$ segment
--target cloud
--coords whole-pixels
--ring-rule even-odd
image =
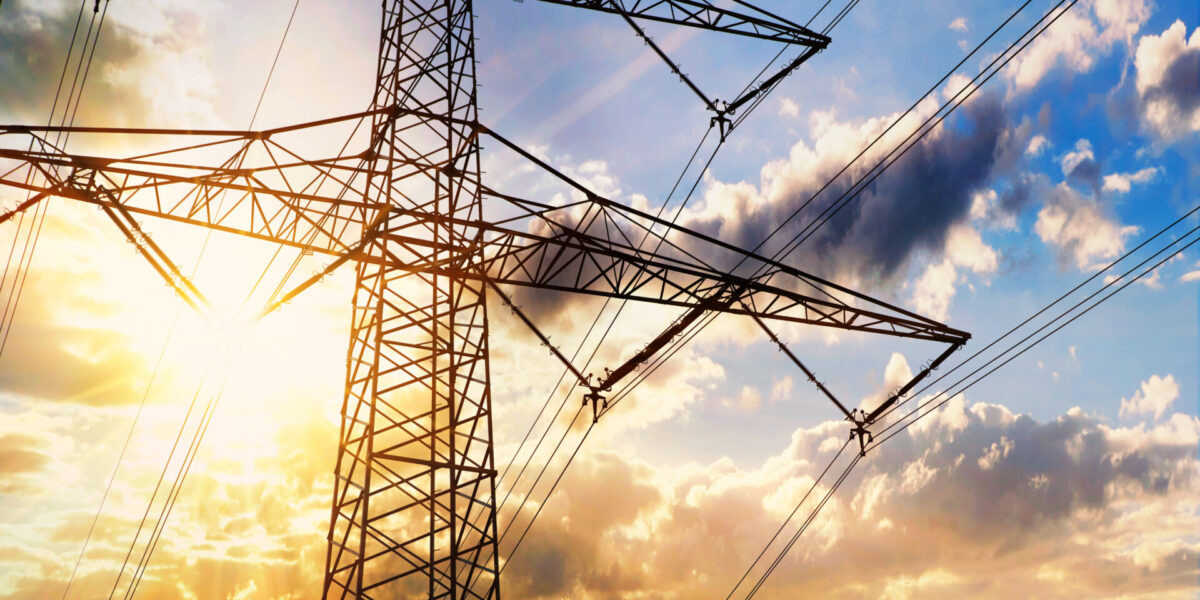
[[[1090,142],[1086,139],[1081,139],[1076,142],[1073,150],[1066,153],[1060,158],[1061,168],[1064,176],[1069,176],[1077,170],[1080,166],[1090,162],[1094,162],[1094,154]]]
[[[9,430],[0,432],[0,495],[27,494],[38,493],[39,487],[36,482],[37,474],[52,463],[52,445],[45,435],[37,432],[24,432]]]
[[[1047,201],[1038,214],[1035,231],[1043,242],[1056,248],[1061,263],[1074,263],[1079,270],[1093,270],[1099,268],[1103,260],[1115,258],[1124,251],[1126,238],[1136,233],[1139,228],[1132,226],[1123,226],[1104,214],[1101,205],[1096,201],[1087,199],[1064,183],[1051,189]]]
[[[0,363],[0,387],[9,393],[50,401],[61,401],[84,404],[123,404],[137,401],[147,369],[146,358],[133,349],[129,335],[98,325],[97,320],[112,312],[112,303],[88,292],[95,291],[97,277],[50,259],[48,253],[64,251],[63,247],[55,247],[63,228],[61,222],[48,222],[41,244],[51,249],[39,248],[42,254],[37,270],[26,278],[18,310],[15,314],[4,358]],[[100,259],[105,253],[96,251],[95,258]]]
[[[1133,183],[1144,183],[1153,179],[1158,172],[1157,167],[1147,167],[1132,173],[1115,173],[1103,176],[1103,190],[1121,193],[1128,193]]]
[[[896,281],[917,255],[943,253],[952,227],[968,220],[975,194],[984,189],[993,172],[1009,168],[1009,146],[1017,144],[1023,149],[1028,141],[1013,133],[997,98],[983,94],[961,109],[959,125],[939,127],[914,147],[844,209],[839,211],[813,234],[802,248],[787,258],[796,265],[837,280],[870,289],[884,289]],[[743,247],[753,247],[781,225],[775,246],[796,236],[873,164],[893,145],[909,133],[919,119],[933,110],[933,105],[923,105],[919,115],[897,126],[882,142],[817,198],[798,220],[784,221],[860,150],[899,116],[893,115],[856,122],[838,121],[832,112],[812,112],[813,141],[796,143],[786,158],[770,162],[761,169],[761,183],[709,181],[702,204],[684,214],[683,224]]]
[[[964,33],[969,30],[966,17],[958,17],[951,21],[951,23],[947,26],[950,30]]]
[[[1154,426],[1113,427],[1076,409],[1042,422],[991,403],[969,406],[959,398],[869,455],[784,559],[763,590],[763,597],[964,597],[1104,597],[1131,586],[1159,597],[1185,596],[1193,588],[1197,544],[1188,536],[1200,526],[1200,463],[1193,452],[1200,435],[1200,419],[1175,413]],[[626,453],[584,448],[503,574],[507,593],[522,598],[586,598],[695,597],[730,588],[846,440],[847,423],[834,421],[796,429],[772,456],[743,466],[726,459],[657,467]],[[256,597],[287,597],[319,585],[332,455],[311,450],[334,441],[337,427],[324,416],[292,413],[284,418],[291,424],[267,436],[267,452],[247,461],[244,449],[212,447],[219,453],[197,465],[143,588],[154,597],[222,598],[253,590]],[[95,507],[89,501],[66,518],[22,524],[5,532],[25,544],[13,549],[0,544],[0,556],[16,569],[1,577],[0,599],[57,595]],[[109,587],[156,471],[151,468],[135,487],[119,482],[114,492],[126,501],[107,511],[76,583],[82,596]],[[53,427],[5,412],[4,425],[60,432],[112,427],[115,420],[90,408]],[[32,442],[0,432],[0,452],[12,446],[23,451],[103,455],[112,447],[63,444],[67,437]],[[883,386],[891,386],[912,374],[902,354],[889,358]],[[247,441],[228,427],[253,419],[229,413],[211,432],[236,444]],[[36,456],[29,472],[58,477]],[[46,501],[63,502],[62,489]]]
[[[37,311],[31,307],[22,307],[21,321],[15,326],[10,353],[0,365],[0,385],[8,391],[48,400],[95,404],[131,403],[140,399],[135,381],[144,373],[144,358],[128,349],[128,338],[118,333],[96,329],[61,326],[38,322],[30,323],[24,320],[37,318]]]
[[[989,188],[974,195],[970,212],[970,220],[980,224],[986,228],[1013,231],[1017,229],[1016,216],[1028,202],[1030,195],[1024,189],[1028,187],[1018,179],[1015,187],[1006,191],[1003,196],[999,194],[993,189]]]
[[[1082,73],[1090,71],[1097,59],[1105,55],[1118,43],[1128,43],[1150,15],[1150,6],[1142,0],[1096,0],[1083,3],[1062,15],[1021,53],[1016,56],[1005,70],[1005,74],[1016,92],[1033,88],[1053,69],[1060,66],[1072,73]]]
[[[933,319],[943,321],[947,319],[949,308],[956,291],[956,285],[961,279],[957,268],[966,268],[977,274],[989,274],[996,271],[998,264],[998,253],[983,241],[978,230],[967,224],[959,224],[949,228],[943,253],[945,257],[941,262],[928,264],[923,273],[913,285],[912,305],[921,313]]]
[[[1177,20],[1159,35],[1144,35],[1139,39],[1135,55],[1136,87],[1144,127],[1162,139],[1168,141],[1178,140],[1200,131],[1200,44],[1200,29],[1196,29],[1187,38],[1187,27],[1182,20]]]
[[[1141,388],[1129,399],[1122,399],[1119,414],[1122,419],[1131,418],[1143,414],[1152,414],[1157,421],[1179,396],[1179,386],[1173,375],[1169,374],[1164,378],[1155,374],[1141,384]]]
[[[761,393],[756,387],[750,386],[743,386],[740,390],[737,397],[727,404],[731,405],[745,411],[754,411],[758,409],[762,403],[763,398]]]
[[[967,267],[976,273],[990,272],[997,257],[975,231],[964,237],[954,229],[969,222],[976,195],[987,190],[994,177],[1009,175],[1029,144],[1029,126],[1013,126],[997,94],[982,93],[964,106],[953,119],[935,128],[850,203],[813,231],[803,248],[784,258],[786,262],[843,284],[895,300],[899,282],[913,272],[939,264],[949,251],[955,268]],[[785,158],[773,160],[762,167],[757,184],[746,181],[726,182],[706,173],[703,197],[681,212],[679,224],[745,249],[755,247],[778,227],[779,233],[759,253],[770,256],[788,240],[798,237],[856,180],[868,176],[871,167],[937,108],[928,101],[896,127],[844,175],[827,188],[797,220],[787,218],[900,115],[841,122],[833,112],[810,112],[812,139],[795,143]],[[537,322],[590,323],[585,312],[575,314],[572,307],[589,302],[569,295],[517,288],[511,292],[516,302]],[[685,241],[683,247],[719,269],[732,267],[731,256]],[[998,218],[1008,218],[1024,204],[1023,195],[1006,191]],[[928,286],[930,304],[940,313],[945,292]],[[636,193],[628,201],[653,214],[658,209]],[[621,184],[607,176],[602,185],[620,194]],[[563,171],[587,177],[581,166],[563,165]],[[590,176],[606,175],[603,165],[596,165]],[[592,225],[599,229],[606,225],[598,220]],[[957,270],[949,281],[959,281]]]
[[[877,407],[898,388],[911,380],[913,376],[912,370],[903,354],[894,351],[890,356],[884,370],[883,384],[859,400],[857,407],[861,410],[869,413]]]
[[[321,417],[314,401],[295,402],[302,394],[289,399],[290,413],[267,411],[238,423],[240,410],[261,411],[262,407],[237,397],[219,409],[139,590],[155,598],[227,598],[257,586],[259,597],[296,597],[318,586],[325,545],[321,535],[328,513],[333,452],[313,452],[313,447],[335,448],[336,426]],[[41,454],[20,477],[0,477],[8,517],[4,518],[5,542],[0,548],[0,598],[60,597],[87,534],[128,423],[128,413],[107,409],[2,401],[0,411],[0,461],[7,462],[11,440],[18,439],[17,447]],[[140,520],[170,443],[154,434],[179,426],[170,407],[148,407],[103,511],[71,589],[72,597],[104,597],[108,592]],[[54,518],[25,519],[16,515],[25,509],[55,514]],[[11,433],[14,428],[26,428],[36,434]],[[158,505],[146,525],[153,528]],[[120,589],[130,581],[127,567]],[[133,555],[135,562],[143,550],[140,544]],[[37,436],[35,443],[19,438]]]
[[[914,285],[912,304],[918,312],[939,321],[945,321],[947,317],[950,303],[954,295],[957,273],[951,258],[947,258],[940,263],[929,265],[918,279]]]
[[[1070,598],[1111,596],[1126,588],[1163,598],[1188,597],[1194,585],[1195,561],[1200,548],[1190,534],[1200,525],[1200,463],[1194,454],[1200,419],[1177,414],[1159,427],[1112,428],[1076,409],[1045,422],[1011,412],[1000,405],[956,403],[870,455],[781,562],[762,592],[766,597],[888,597],[952,598],[965,596]],[[687,597],[728,591],[841,445],[846,424],[833,422],[795,431],[786,449],[756,465],[740,469],[726,459],[659,470],[634,458],[610,453],[582,457],[578,479],[564,484],[549,503],[522,550],[505,569],[506,582],[517,596],[530,598]],[[781,547],[779,541],[766,556],[771,559]]]
[[[1073,149],[1060,157],[1060,164],[1063,175],[1069,180],[1073,180],[1086,184],[1095,189],[1099,186],[1101,171],[1100,164],[1096,161],[1090,141],[1086,139],[1079,139]]]
[[[981,470],[986,471],[990,470],[1001,460],[1007,457],[1013,447],[1013,442],[1006,437],[1002,436],[999,442],[993,442],[984,453],[977,461]]]
[[[179,5],[161,0],[149,0],[135,5],[114,5],[107,16],[95,52],[76,122],[114,126],[212,126],[222,124],[216,113],[216,83],[203,40],[214,8],[204,2]],[[78,12],[69,2],[16,2],[5,7],[6,17],[0,24],[0,79],[7,83],[0,88],[0,105],[8,118],[24,122],[45,123]],[[76,54],[82,46],[90,14],[84,13]],[[67,79],[75,72],[72,65]]]
[[[788,375],[774,382],[771,389],[770,398],[771,402],[777,402],[786,400],[790,398],[794,387],[794,383],[792,377]]]
[[[1031,139],[1026,149],[1026,154],[1035,157],[1040,156],[1045,149],[1051,145],[1049,141],[1045,136],[1038,134]]]
[[[978,230],[968,225],[960,224],[951,228],[947,236],[945,254],[956,266],[965,267],[977,274],[989,274],[996,271],[998,264],[998,254],[994,249],[983,241]]]
[[[796,101],[788,97],[782,97],[778,111],[778,115],[782,117],[798,118],[800,115],[800,108]]]

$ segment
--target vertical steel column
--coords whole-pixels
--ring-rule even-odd
[[[325,598],[499,598],[493,451],[484,283],[463,277],[403,272],[363,260],[358,266],[324,587]],[[428,219],[389,218],[384,234],[367,250],[368,255],[407,263],[435,261],[469,272],[478,230],[457,223],[481,219],[478,144],[473,125],[477,120],[472,6],[469,0],[386,0],[374,108],[400,107],[455,119],[454,123],[399,114],[380,115],[374,123],[370,157],[379,173],[370,180],[366,200],[378,211],[394,206],[426,212]]]

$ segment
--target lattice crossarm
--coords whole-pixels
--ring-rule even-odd
[[[469,278],[497,283],[633,300],[689,308],[704,306],[718,312],[756,316],[771,321],[808,324],[826,327],[953,343],[966,341],[968,334],[930,321],[888,311],[887,306],[858,306],[829,298],[810,296],[796,290],[809,283],[784,273],[776,275],[776,284],[737,276],[701,264],[665,257],[651,257],[630,246],[570,231],[552,235],[540,235],[508,229],[482,222],[421,215],[416,211],[394,210],[410,220],[437,219],[449,226],[468,226],[479,230],[481,243],[451,253],[433,242],[414,237],[403,240],[414,249],[402,257],[392,253],[388,258],[389,266],[403,271]],[[713,294],[726,294],[727,300],[712,304]],[[441,255],[439,260],[421,260],[419,256]],[[385,233],[381,235],[391,241],[398,241]]]
[[[545,2],[628,16],[635,18],[698,28],[730,34],[797,45],[824,48],[831,41],[828,37],[776,15],[760,9],[754,9],[753,13],[744,13],[720,7],[706,1],[684,0],[541,0]]]
[[[331,194],[312,185],[294,184],[286,177],[303,168],[311,178],[322,176],[322,169],[337,176],[343,161],[316,161],[307,164],[294,162],[265,168],[219,167],[204,171],[190,165],[174,164],[163,161],[127,160],[66,154],[58,151],[0,149],[0,186],[24,190],[30,197],[0,216],[0,223],[44,198],[56,196],[143,216],[148,216],[212,229],[336,256],[345,252],[360,238],[366,222],[380,211],[375,203],[364,201],[361,193]],[[352,173],[362,172],[349,166],[344,169]]]

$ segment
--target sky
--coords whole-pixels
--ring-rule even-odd
[[[217,387],[224,389],[138,591],[154,598],[314,598],[323,569],[353,275],[345,268],[254,326],[236,320],[217,328],[186,309],[99,210],[57,198],[49,203],[44,225],[0,361],[0,598],[62,597],[89,598],[126,590],[163,500],[146,507],[169,455],[165,491],[183,462],[171,447],[182,422],[188,437]],[[1200,588],[1200,252],[1192,246],[865,455],[779,563],[756,598],[1196,598]],[[1110,272],[1103,268],[1200,205],[1200,10],[1190,1],[1081,0],[784,261],[969,332],[973,339],[938,372],[945,372],[1086,279],[1070,305],[1200,223],[1194,213]],[[707,169],[691,168],[674,196],[671,187],[711,124],[705,108],[619,17],[537,2],[480,2],[475,8],[480,120],[602,195],[644,210],[665,209],[685,226],[748,248],[779,226],[788,239],[1055,4],[1035,0],[946,80],[941,79],[1017,8],[1017,3],[861,2],[831,33],[832,43],[791,75],[731,134]],[[541,510],[516,554],[503,542],[505,596],[524,598],[692,598],[726,596],[783,522],[785,534],[765,554],[774,559],[832,482],[818,477],[833,458],[840,473],[850,424],[770,341],[745,317],[721,316],[597,423],[552,494],[550,485],[584,430],[570,421],[581,395],[559,379],[563,368],[507,310],[493,310],[491,359],[497,466],[515,465],[501,481],[501,526],[520,530]],[[379,4],[301,0],[281,47],[294,1],[111,1],[75,124],[129,127],[267,128],[363,110],[371,101],[378,37]],[[0,12],[0,123],[45,123],[78,9],[74,2],[9,0]],[[833,393],[852,406],[873,407],[942,351],[938,345],[787,325],[778,334]],[[730,100],[780,49],[769,43],[649,23],[645,29],[708,95]],[[145,226],[216,300],[236,305],[270,257],[271,247],[146,219]],[[567,294],[523,299],[535,320],[565,353],[591,354],[599,336],[586,333],[604,301]],[[589,373],[618,364],[679,315],[675,309],[630,304],[597,349]],[[565,198],[548,176],[485,143],[484,177],[497,187],[553,203]],[[805,23],[821,1],[762,1],[762,7]],[[69,151],[132,154],[125,141],[78,136]],[[837,173],[916,102],[912,112],[839,179]],[[786,217],[833,178],[796,223]],[[19,228],[0,223],[0,247],[10,247]],[[6,211],[23,197],[4,189],[0,203]],[[910,406],[945,388],[940,384],[912,399]]]

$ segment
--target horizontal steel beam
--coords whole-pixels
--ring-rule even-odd
[[[686,0],[540,0],[544,2],[628,16],[633,18],[679,25],[759,39],[824,49],[829,44],[830,38],[764,10],[752,7],[742,2],[738,3],[751,9],[752,13],[743,13],[718,7],[704,1]]]

